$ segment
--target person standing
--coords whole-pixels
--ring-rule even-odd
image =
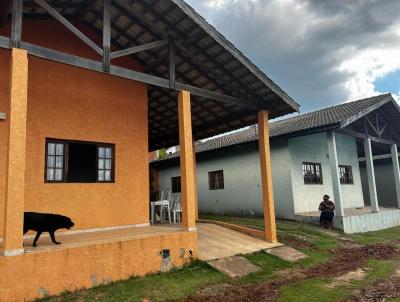
[[[333,225],[333,220],[334,216],[335,206],[334,202],[331,201],[329,196],[328,195],[324,195],[323,200],[320,204],[319,207],[319,211],[321,211],[320,220],[321,226],[322,226],[326,229],[332,229]]]

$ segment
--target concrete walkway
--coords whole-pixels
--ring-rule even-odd
[[[289,262],[294,262],[298,261],[302,259],[308,258],[308,256],[301,252],[289,246],[279,246],[281,247],[277,247],[270,249],[266,249],[265,252],[269,254],[273,255],[282,259]]]
[[[197,223],[198,234],[198,238],[199,260],[208,261],[223,258],[231,257],[240,254],[248,254],[275,247],[282,245],[280,244],[273,244],[223,227],[212,224]]]
[[[208,261],[207,263],[214,268],[219,271],[227,275],[232,278],[236,278],[245,276],[249,274],[261,271],[261,268],[253,264],[245,258],[241,256],[234,256],[232,257],[225,258],[214,260]]]

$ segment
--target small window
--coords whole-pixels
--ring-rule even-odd
[[[339,167],[340,183],[343,184],[354,184],[352,169],[352,167],[350,166],[340,165]]]
[[[179,176],[177,177],[172,177],[171,179],[172,193],[181,193],[181,177]]]
[[[310,185],[313,184],[323,184],[322,171],[322,167],[320,163],[316,163],[306,162],[304,163],[303,164],[303,170],[304,184]]]
[[[65,165],[64,156],[64,151],[65,147],[64,143],[48,142],[46,150],[46,180],[49,182],[62,182],[64,179],[64,163]]]
[[[46,157],[45,180],[47,182],[85,183],[110,182],[114,182],[114,145],[101,144],[89,142],[69,141],[46,139]]]
[[[111,182],[112,180],[112,168],[113,152],[113,148],[109,146],[99,146],[98,149],[98,179],[96,179],[100,182]]]
[[[218,171],[209,172],[209,190],[223,190],[224,188],[224,174],[222,170]]]

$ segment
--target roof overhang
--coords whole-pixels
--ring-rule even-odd
[[[400,148],[400,107],[390,94],[388,94],[384,99],[355,115],[341,122],[339,130],[346,134],[347,134],[357,138],[357,146],[359,157],[365,156],[363,141],[368,138],[371,140],[373,154],[378,156],[390,153],[391,146],[395,144]]]
[[[18,3],[23,3],[23,19],[36,20],[55,18],[69,28],[99,55],[100,60],[96,61],[74,56],[20,41],[17,46],[26,49],[32,55],[76,66],[144,82],[149,85],[149,141],[151,150],[169,146],[176,145],[178,141],[177,92],[183,89],[191,91],[193,97],[192,116],[194,139],[201,139],[256,123],[256,111],[263,109],[268,110],[272,118],[299,111],[299,105],[293,100],[237,49],[182,0],[112,0],[75,0],[71,1],[59,0],[50,1],[38,0],[6,0],[0,7],[0,22],[11,19],[10,6],[14,3],[13,11],[15,17],[18,10]],[[110,64],[118,55],[130,55],[143,66],[144,72],[128,70]],[[98,45],[81,35],[79,29],[83,26],[89,28],[103,40],[103,45]],[[16,43],[14,34],[0,39],[0,47],[7,48]],[[13,18],[14,29],[24,24]],[[118,51],[111,52],[113,46]]]

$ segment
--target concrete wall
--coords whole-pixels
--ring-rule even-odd
[[[260,165],[258,155],[258,151],[253,143],[250,145],[236,146],[227,150],[219,150],[210,154],[201,154],[197,155],[197,180],[199,207],[200,212],[207,213],[245,215],[257,215],[261,216],[263,212],[260,188],[261,178]],[[178,161],[160,169],[159,178],[159,190],[167,189],[171,189],[171,177],[180,176],[179,165]],[[225,190],[209,190],[208,177],[208,172],[223,170]]]
[[[397,227],[400,225],[400,210],[396,209],[390,209],[385,211],[381,211],[378,213],[370,213],[362,215],[342,217],[343,228],[344,232],[348,234],[359,233],[363,233],[377,231]]]
[[[149,177],[148,164],[148,115],[147,88],[144,84],[49,61],[29,56],[28,101],[26,165],[25,210],[30,211],[60,213],[71,217],[76,224],[76,229],[104,227],[119,225],[140,224],[148,222]],[[45,138],[51,138],[99,142],[115,144],[115,184],[53,184],[44,182]],[[23,40],[89,58],[101,60],[93,51],[56,21],[25,21],[24,25]],[[0,234],[3,229],[8,127],[9,119],[0,122]],[[0,112],[9,113],[9,73],[10,51],[0,49]],[[140,70],[140,66],[130,59],[115,61],[118,65]],[[0,29],[0,34],[9,35],[9,25]]]
[[[288,139],[271,139],[271,153],[273,185],[276,213],[277,218],[294,218],[294,214],[318,210],[319,204],[324,194],[333,195],[329,162],[326,132],[307,136]],[[217,150],[209,153],[197,154],[197,173],[199,204],[200,213],[231,214],[245,216],[262,216],[262,201],[260,188],[261,176],[258,149],[258,144],[255,142],[250,144],[232,147],[228,149]],[[347,208],[363,206],[363,200],[356,145],[356,141],[351,137],[337,134],[338,155],[339,163],[345,165],[351,165],[353,169],[354,185],[342,185],[343,200]],[[305,185],[302,172],[302,163],[307,161],[322,163],[323,185]],[[179,176],[179,162],[175,161],[160,167],[159,182],[159,189],[171,189],[171,177]],[[208,171],[224,170],[225,184],[225,190],[210,191],[208,187]]]
[[[254,143],[232,147],[228,149],[215,151],[211,153],[197,154],[197,182],[198,190],[199,210],[204,213],[225,214],[230,214],[242,216],[263,216],[263,211],[261,189],[261,176],[260,163],[258,149],[258,143]],[[290,162],[286,139],[272,140],[271,147],[271,156],[273,176],[273,185],[276,213],[278,217],[285,217],[294,214],[292,199],[289,162]],[[171,178],[180,175],[178,160],[163,166],[159,170],[159,190],[167,189],[171,189]],[[222,170],[224,171],[225,190],[209,190],[208,177],[208,172]]]
[[[273,180],[273,185],[276,216],[279,218],[294,218],[295,211],[293,197],[293,181],[291,175],[293,170],[290,164],[292,160],[289,147],[288,146],[288,139],[273,139],[271,142],[271,161]]]
[[[378,196],[378,202],[380,206],[391,207],[397,207],[396,192],[393,165],[390,159],[388,160],[384,160],[374,161],[374,167],[376,179],[376,183]],[[368,185],[368,181],[366,167],[365,162],[360,163],[360,168],[362,183],[362,187],[363,191],[364,199],[369,205],[370,199]]]
[[[364,213],[352,216],[345,216],[343,217],[335,216],[334,221],[334,227],[343,230],[346,234],[363,233],[377,231],[386,229],[396,227],[400,225],[400,209],[385,209],[377,213]],[[319,225],[319,215],[298,215],[294,218],[297,221]]]
[[[290,138],[288,144],[291,157],[291,175],[293,192],[294,206],[295,213],[309,212],[318,210],[318,206],[321,201],[324,194],[333,195],[331,176],[329,165],[327,139],[326,133],[319,133],[302,137]],[[322,169],[323,185],[305,185],[304,182],[302,167],[303,162],[312,162],[321,163]]]
[[[339,165],[344,165],[351,166],[352,168],[354,184],[352,185],[341,185],[342,193],[342,197],[345,208],[355,208],[364,207],[364,203],[361,180],[360,170],[357,152],[356,139],[352,137],[346,135],[340,134],[336,134],[337,141],[338,157]]]
[[[293,192],[295,213],[299,213],[317,211],[320,203],[324,194],[329,194],[333,200],[333,193],[331,173],[327,140],[327,133],[319,133],[311,135],[289,139],[289,147],[291,156]],[[355,139],[346,135],[336,134],[339,165],[351,165],[353,171],[354,185],[341,185],[344,208],[363,207],[363,200],[361,183]],[[303,178],[302,167],[302,162],[312,162],[321,163],[322,168],[323,185],[306,185]]]
[[[108,241],[104,240],[95,244],[88,242],[86,246],[82,243],[74,248],[59,248],[52,250],[30,253],[14,257],[0,257],[1,272],[0,277],[0,302],[11,302],[30,301],[36,298],[42,298],[46,294],[55,295],[68,290],[72,291],[84,288],[88,288],[115,281],[129,278],[133,276],[143,276],[147,274],[159,272],[165,263],[159,252],[164,249],[170,249],[170,260],[173,267],[179,267],[190,261],[189,249],[193,249],[194,257],[197,257],[197,232],[192,232],[176,231],[178,232],[151,237],[145,234],[142,239],[117,241]],[[182,249],[186,252],[182,255]]]

